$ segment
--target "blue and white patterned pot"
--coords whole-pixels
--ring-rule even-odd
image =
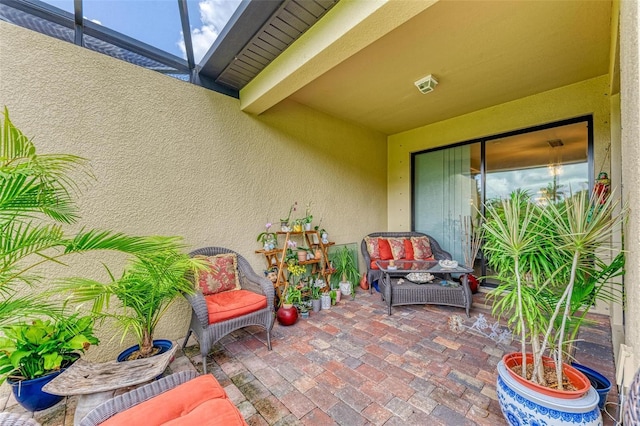
[[[498,375],[496,390],[500,407],[505,418],[511,426],[556,426],[575,425],[602,426],[603,422],[598,405],[599,397],[596,391],[592,386],[583,397],[572,399],[562,399],[543,395],[536,391],[528,388],[513,379],[502,361],[497,365]]]

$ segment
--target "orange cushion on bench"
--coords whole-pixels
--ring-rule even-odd
[[[111,417],[100,425],[105,426],[126,426],[139,424],[152,425],[158,425],[186,415],[195,410],[203,403],[220,398],[227,400],[225,391],[211,374],[200,376],[119,413]]]
[[[247,424],[239,411],[228,398],[220,398],[206,401],[199,405],[195,409],[183,416],[174,419],[168,422],[164,423],[164,426],[220,426],[243,425]]]
[[[230,319],[256,311],[267,307],[267,300],[266,296],[246,290],[232,290],[205,296],[208,311],[210,324]]]

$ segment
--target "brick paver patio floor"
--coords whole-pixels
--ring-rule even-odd
[[[470,328],[482,314],[490,325],[494,323],[482,292],[475,295],[470,319],[459,308],[436,306],[403,306],[395,308],[389,317],[378,293],[371,294],[360,289],[355,300],[348,298],[329,310],[318,312],[290,327],[273,326],[272,351],[267,351],[264,332],[255,327],[236,332],[220,341],[209,355],[208,370],[218,379],[250,425],[469,425],[506,425],[495,395],[496,365],[508,347]],[[578,362],[594,367],[614,382],[615,375],[608,316],[591,315],[595,322],[581,334],[587,341],[581,343],[576,355]],[[77,397],[69,397],[50,409],[35,413],[35,418],[43,425],[72,425]],[[170,365],[167,373],[188,369],[203,370],[197,344],[190,344]],[[5,383],[0,390],[0,407],[6,411],[23,412]],[[608,413],[603,413],[604,425],[614,424]],[[617,411],[615,404],[608,404],[607,410],[615,416]],[[615,384],[608,401],[617,401]],[[488,335],[492,330],[487,328],[482,331]]]

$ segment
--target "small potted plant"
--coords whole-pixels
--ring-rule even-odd
[[[322,287],[319,286],[317,281],[313,282],[310,289],[311,297],[312,310],[315,312],[319,312],[321,309],[321,302],[320,298],[322,293]]]
[[[4,337],[0,337],[0,382],[8,381],[18,402],[29,411],[39,411],[50,407],[62,400],[63,396],[53,395],[42,391],[42,387],[52,380],[73,363],[91,346],[99,343],[93,332],[94,319],[90,316],[82,316],[77,313],[66,315],[64,313],[49,319],[37,319],[30,322],[22,322],[2,327]]]
[[[262,243],[264,251],[268,251],[273,250],[276,248],[277,241],[276,234],[270,231],[271,225],[273,224],[269,222],[265,224],[266,230],[258,235],[256,241]]]
[[[355,299],[355,289],[359,282],[360,274],[357,263],[357,258],[355,252],[346,246],[344,246],[331,253],[330,258],[335,272],[334,276],[341,280],[339,284],[341,293],[346,296],[351,295]]]
[[[291,218],[291,214],[297,210],[297,201],[291,205],[290,209],[286,218],[282,218],[280,219],[281,225],[281,231],[284,232],[290,232],[292,229]]]
[[[311,213],[311,202],[309,202],[306,206],[305,212],[305,216],[301,219],[305,231],[310,231],[313,218],[313,216]]]
[[[279,323],[284,326],[289,326],[295,324],[298,318],[298,310],[294,305],[302,303],[302,292],[292,278],[292,282],[286,284],[281,296],[280,305],[276,313],[276,317]],[[305,268],[298,265],[293,265],[289,267],[289,272],[294,276],[301,275]]]

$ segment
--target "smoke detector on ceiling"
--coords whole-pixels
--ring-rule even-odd
[[[435,87],[438,83],[438,81],[431,75],[429,75],[419,80],[414,83],[421,93],[424,94],[429,93],[435,89]]]

